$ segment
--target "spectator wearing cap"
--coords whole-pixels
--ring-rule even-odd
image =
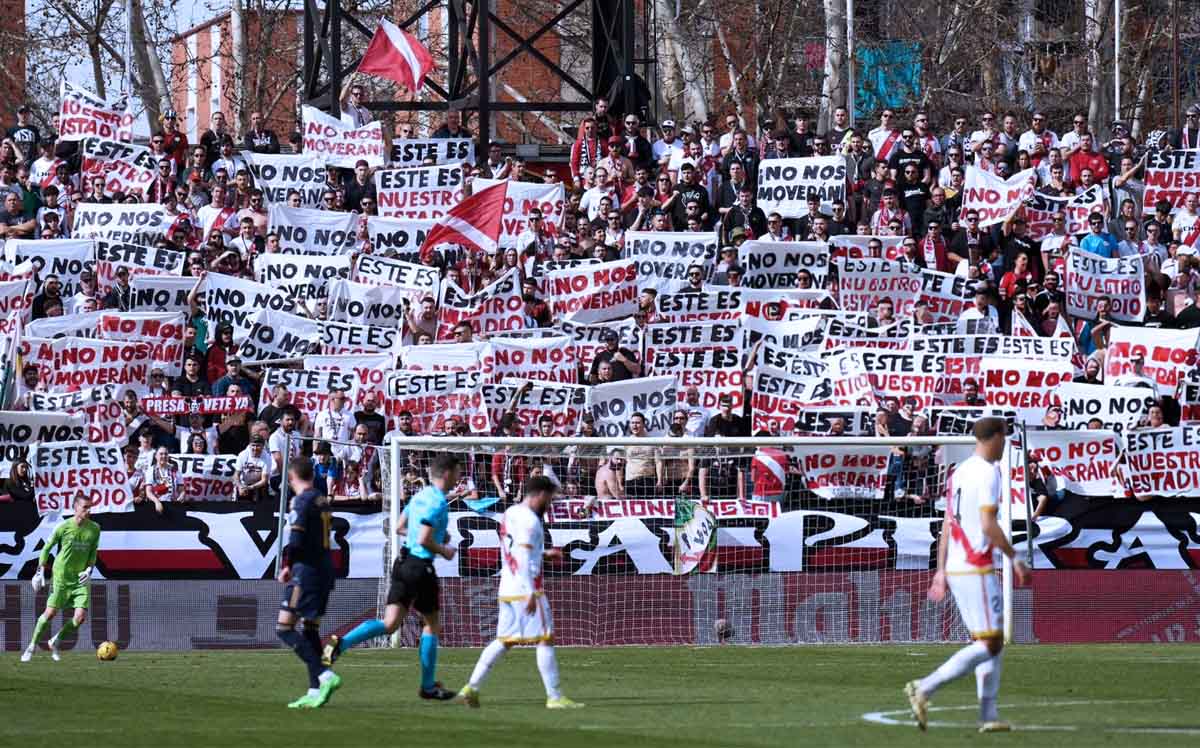
[[[17,110],[16,123],[6,131],[6,137],[20,150],[19,157],[25,165],[31,164],[37,155],[37,148],[40,138],[39,132],[32,119],[32,112],[29,106],[21,105]]]
[[[225,396],[232,385],[237,385],[242,393],[250,394],[253,400],[254,387],[252,383],[244,374],[239,357],[230,356],[225,359],[225,374],[214,382],[212,388],[212,394],[219,397]]]
[[[595,355],[588,377],[588,383],[596,384],[601,382],[600,370],[606,367],[611,370],[611,377],[605,381],[615,382],[628,380],[641,375],[642,367],[636,354],[628,348],[620,347],[620,335],[614,330],[605,330],[602,334],[601,339],[605,347]]]
[[[682,151],[686,145],[676,136],[676,126],[674,120],[665,118],[660,125],[661,137],[653,143],[652,148],[653,157],[660,170],[664,170],[669,166],[671,159],[676,151]]]
[[[120,266],[115,270],[116,282],[102,300],[104,308],[125,312],[132,309],[132,290],[129,280],[129,271],[127,267]]]
[[[88,268],[80,272],[79,290],[69,299],[64,303],[66,314],[73,314],[81,313],[86,302],[90,301],[99,307],[99,293],[96,278],[94,272]]]

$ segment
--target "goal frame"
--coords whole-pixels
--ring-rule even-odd
[[[467,452],[473,448],[494,448],[517,444],[523,449],[582,447],[657,447],[699,449],[710,448],[812,447],[823,442],[848,447],[884,447],[943,446],[964,448],[964,453],[975,445],[974,437],[967,436],[887,437],[840,436],[722,437],[633,437],[629,436],[563,437],[435,436],[425,435],[403,436],[392,435],[387,443],[391,465],[399,465],[402,450],[445,451],[447,447],[457,447]],[[1002,482],[999,511],[1000,526],[1011,543],[1012,537],[1011,442],[1006,439],[1004,453],[1000,463]],[[1013,639],[1013,592],[1014,584],[1012,559],[1002,556],[1002,590],[1004,617],[1004,641],[1010,644]],[[389,509],[388,534],[398,525],[401,506],[404,501],[402,484],[393,470],[387,490]],[[399,554],[399,544],[389,537],[387,567],[382,571],[385,578]],[[391,646],[399,646],[399,631],[391,637]]]

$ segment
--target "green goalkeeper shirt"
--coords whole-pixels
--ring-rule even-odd
[[[41,551],[39,564],[45,566],[53,548],[58,547],[58,552],[53,565],[53,580],[74,583],[78,581],[79,574],[87,568],[95,565],[101,528],[95,521],[87,520],[78,525],[73,517],[58,525]]]

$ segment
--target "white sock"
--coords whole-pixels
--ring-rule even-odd
[[[332,670],[326,669],[318,675],[318,679],[321,684],[325,683],[332,678],[334,674]]]
[[[545,643],[537,644],[536,651],[537,664],[545,687],[548,699],[557,699],[563,697],[559,688],[559,673],[554,647]]]
[[[920,681],[919,688],[926,697],[930,696],[943,685],[962,676],[982,662],[992,657],[986,646],[982,641],[976,641],[966,647],[962,648],[932,673]]]
[[[996,655],[976,666],[975,671],[977,683],[977,692],[980,708],[980,722],[993,722],[998,720],[997,698],[1002,666],[1000,655]]]
[[[481,688],[492,667],[506,653],[507,649],[499,639],[494,639],[483,649],[469,680],[469,687],[476,689]]]
[[[315,688],[309,688],[306,694],[310,697],[318,697],[320,694],[320,690]]]

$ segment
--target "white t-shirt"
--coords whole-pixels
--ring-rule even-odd
[[[283,455],[289,435],[284,433],[282,428],[277,428],[270,436],[268,440],[268,452],[270,452],[273,459],[275,452]],[[292,439],[291,444],[291,452],[288,456],[289,461],[296,458],[299,455],[301,443],[301,436],[297,430],[291,432]]]
[[[503,560],[498,594],[501,601],[524,598],[542,590],[543,551],[544,547],[542,521],[534,512],[521,503],[507,509],[503,515],[500,531]]]
[[[981,573],[993,569],[993,545],[984,535],[982,527],[982,512],[996,512],[999,492],[1001,484],[999,464],[990,463],[977,455],[973,455],[957,467],[952,477],[953,493],[947,510],[951,523],[951,534],[948,540],[946,566],[946,574]]]
[[[684,151],[685,146],[682,140],[677,137],[670,144],[662,139],[657,140],[652,146],[652,152],[656,162],[661,162],[665,155]]]
[[[349,442],[352,430],[358,425],[351,409],[347,406],[340,411],[333,411],[328,408],[322,409],[315,419],[313,425],[315,438],[328,441],[332,440],[336,441]]]
[[[252,485],[258,482],[264,473],[268,478],[274,475],[274,462],[268,450],[264,449],[257,458],[253,455],[252,447],[248,447],[238,454],[235,460],[235,469],[241,471],[241,480],[243,485]]]
[[[1056,149],[1060,147],[1058,136],[1054,132],[1047,130],[1043,130],[1042,134],[1036,133],[1031,129],[1024,132],[1020,137],[1018,143],[1018,148],[1027,152],[1033,157],[1035,148],[1039,144],[1049,143],[1047,151],[1051,149]]]
[[[988,307],[986,317],[976,307],[972,306],[962,312],[956,323],[956,334],[963,335],[1000,334],[999,317],[996,308],[992,306]]]

